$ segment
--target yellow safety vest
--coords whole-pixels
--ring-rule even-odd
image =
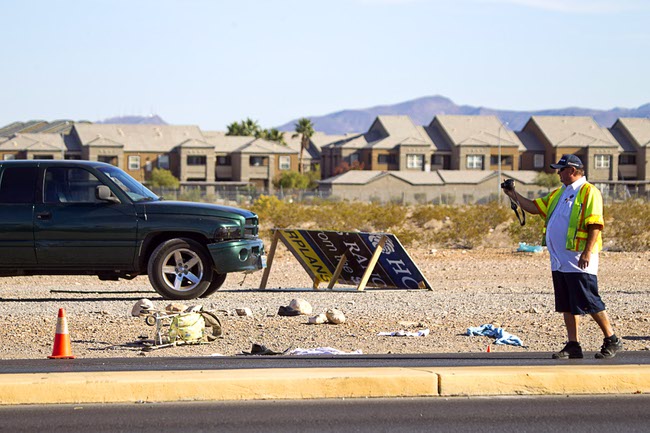
[[[602,196],[599,190],[587,181],[579,190],[571,211],[566,242],[566,250],[582,252],[586,246],[588,234],[587,226],[594,224],[604,227],[603,210],[603,203]],[[546,240],[545,238],[548,222],[565,188],[561,187],[553,191],[545,197],[535,199],[534,202],[540,212],[540,216],[545,220],[543,231],[542,245],[546,245]],[[602,250],[602,237],[599,232],[595,247],[593,253]]]

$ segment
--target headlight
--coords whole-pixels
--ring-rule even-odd
[[[239,238],[241,237],[240,232],[240,228],[237,226],[222,226],[217,229],[215,233],[215,240],[220,241]]]

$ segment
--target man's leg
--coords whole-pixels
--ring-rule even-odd
[[[603,333],[605,338],[608,338],[614,335],[614,331],[609,320],[608,313],[604,310],[597,313],[592,313],[591,316],[599,326]]]
[[[579,327],[580,317],[569,312],[564,312],[563,315],[565,324],[567,331],[568,341],[572,341],[579,342],[579,338],[578,331]]]

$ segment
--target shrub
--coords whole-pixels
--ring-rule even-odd
[[[506,230],[512,240],[517,243],[522,242],[533,245],[541,245],[543,238],[543,234],[544,220],[540,216],[528,214],[526,216],[526,223],[523,227],[513,214],[512,219]]]
[[[178,189],[180,185],[180,181],[175,177],[173,175],[169,170],[154,168],[151,174],[151,183],[152,187],[157,188],[165,188]]]
[[[603,234],[604,240],[607,244],[611,244],[613,249],[625,251],[647,251],[650,247],[650,235],[647,230],[650,225],[650,203],[638,200],[628,200],[624,202],[616,203],[606,206],[604,211],[606,220]]]

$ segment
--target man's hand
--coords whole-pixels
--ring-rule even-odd
[[[578,264],[579,268],[585,270],[589,265],[591,257],[591,252],[590,250],[586,250],[581,253]]]

